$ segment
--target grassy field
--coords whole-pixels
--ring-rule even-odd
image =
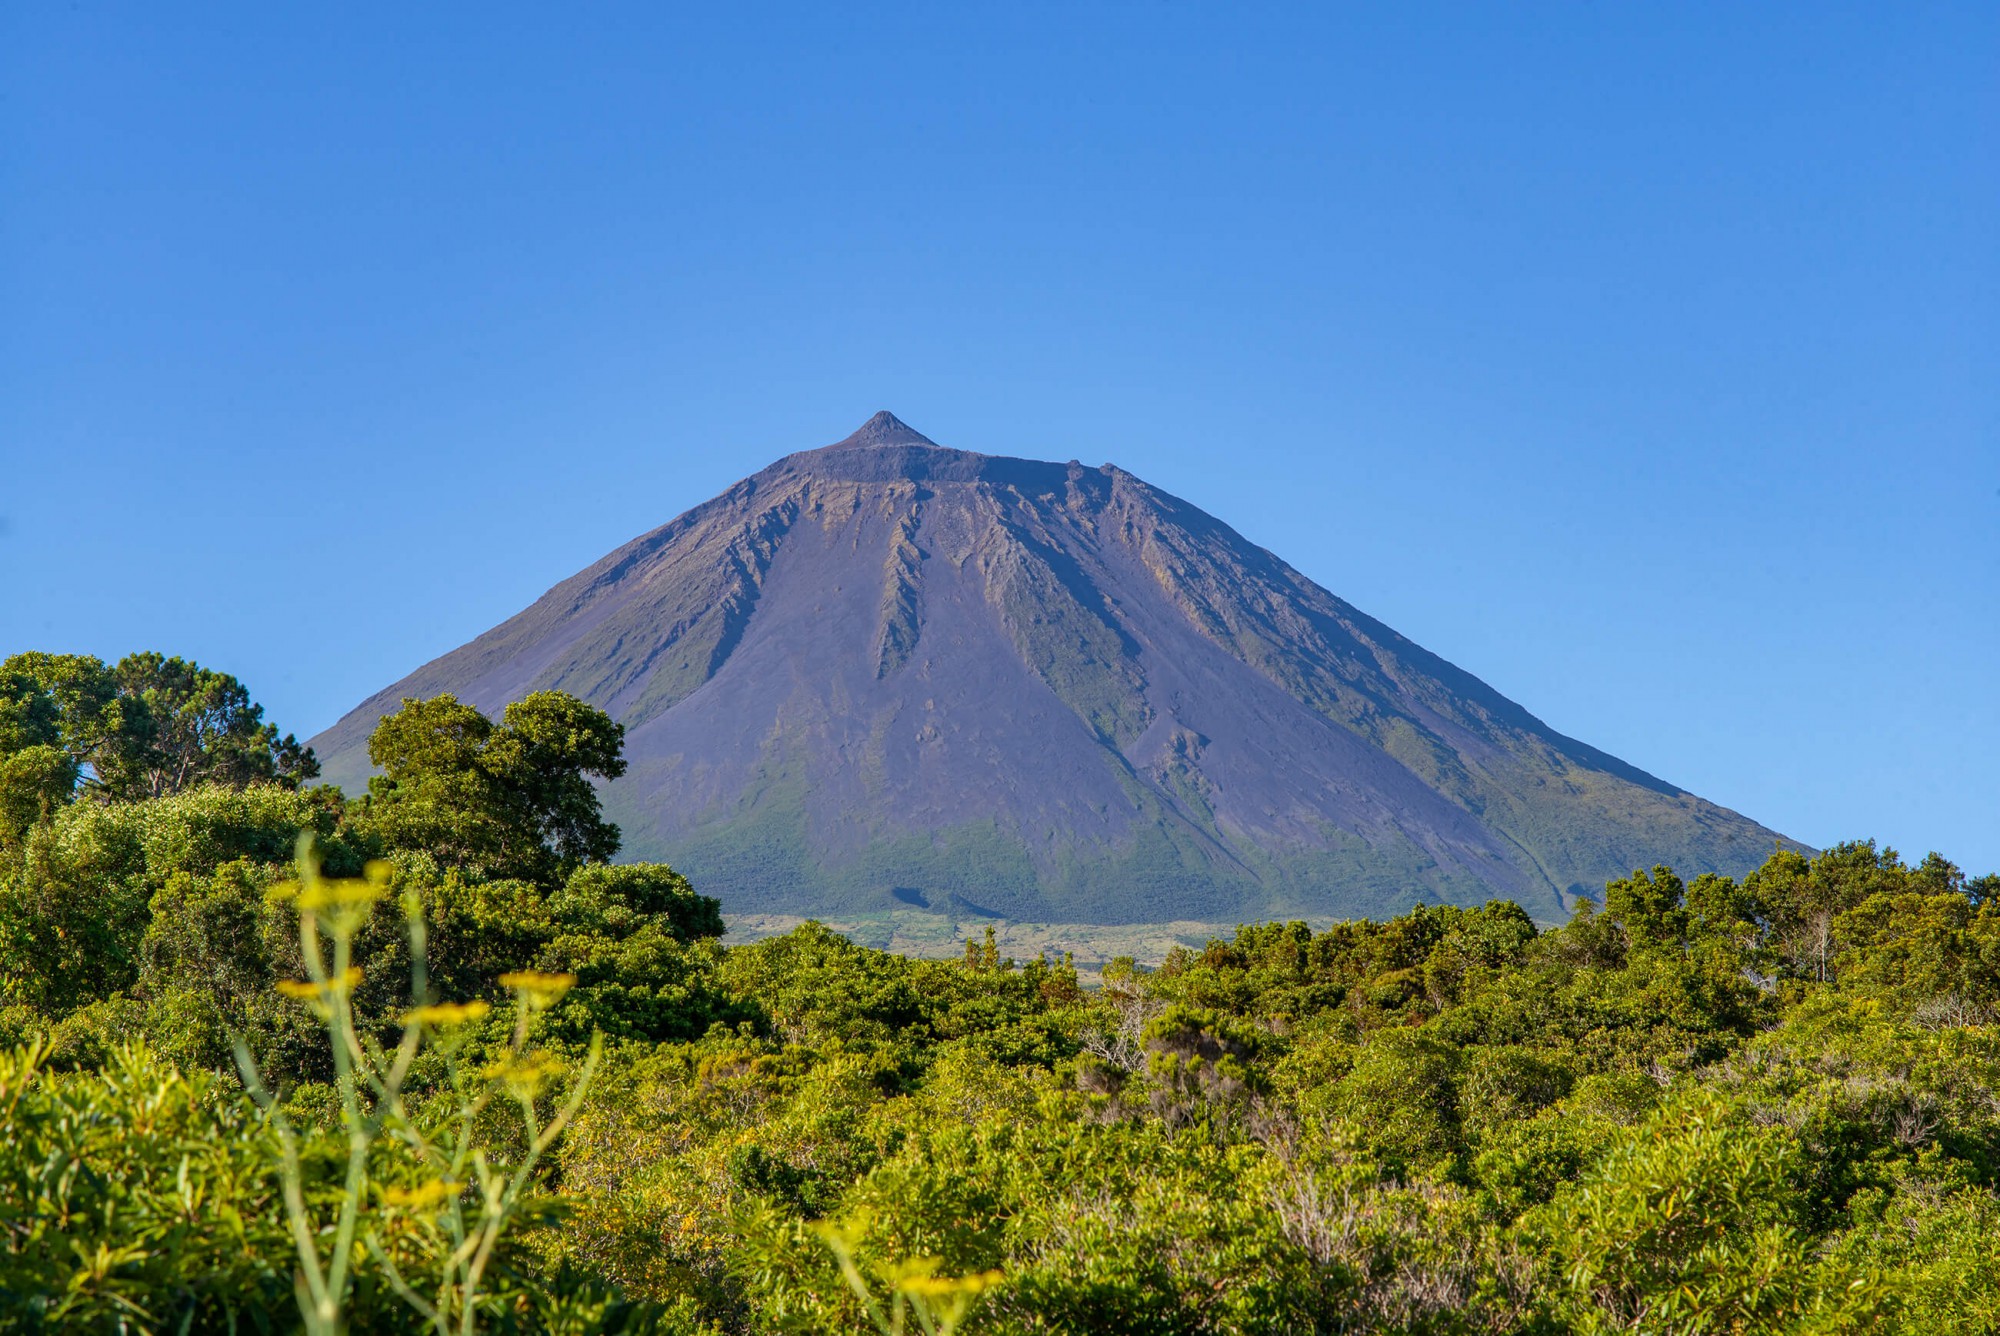
[[[1023,960],[1045,953],[1052,957],[1070,952],[1081,975],[1090,980],[1112,959],[1127,955],[1143,966],[1157,966],[1176,945],[1201,949],[1212,937],[1232,938],[1236,924],[1185,920],[1163,923],[1111,925],[1022,922],[971,915],[949,915],[913,908],[878,913],[824,917],[818,921],[862,945],[918,957],[956,957],[968,938],[983,942],[986,927],[992,926],[1001,955]],[[771,914],[727,914],[728,944],[742,944],[787,932],[807,921],[804,917]],[[1314,921],[1314,928],[1323,928],[1326,921]]]

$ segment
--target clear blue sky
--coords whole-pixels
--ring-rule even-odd
[[[83,0],[0,11],[0,650],[174,651],[241,675],[284,728],[314,733],[369,692],[512,613],[570,572],[787,451],[832,441],[884,406],[948,445],[1123,466],[1205,507],[1349,600],[1496,685],[1559,728],[1816,845],[1862,835],[2000,870],[2000,5],[1120,6],[115,6]]]

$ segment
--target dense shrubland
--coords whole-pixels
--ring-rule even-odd
[[[381,776],[357,799],[310,787],[312,757],[265,725],[234,680],[150,655],[110,668],[91,660],[20,655],[0,671],[0,1323],[14,1329],[301,1330],[314,1308],[305,1272],[344,1267],[338,1306],[348,1330],[1164,1332],[1992,1332],[2000,1314],[2000,880],[1856,843],[1810,858],[1780,851],[1744,880],[1635,872],[1561,929],[1542,931],[1512,904],[1421,908],[1386,923],[1256,925],[1146,973],[1120,962],[1086,990],[1067,961],[1013,962],[974,942],[960,961],[919,961],[864,949],[818,927],[724,949],[717,905],[663,866],[618,865],[590,783],[620,769],[618,726],[570,697],[533,695],[495,724],[449,698],[405,705],[375,736]],[[471,1281],[467,1239],[489,1241]]]

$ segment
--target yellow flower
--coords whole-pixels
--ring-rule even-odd
[[[942,1297],[959,1292],[959,1282],[952,1278],[932,1276],[912,1276],[902,1280],[896,1287],[900,1292],[921,1297]]]
[[[387,1205],[405,1208],[414,1211],[434,1209],[460,1188],[459,1184],[443,1180],[434,1179],[410,1190],[392,1185],[383,1190],[383,1200]]]
[[[532,1098],[546,1078],[563,1070],[561,1062],[545,1051],[537,1051],[515,1055],[502,1062],[495,1063],[486,1068],[484,1074],[487,1079],[503,1082],[517,1097]]]
[[[349,992],[361,982],[363,975],[360,967],[350,967],[340,976],[321,982],[305,980],[280,980],[275,986],[282,995],[301,1000],[313,1001]]]
[[[489,1013],[490,1007],[484,1000],[462,1003],[433,1004],[412,1009],[403,1015],[404,1025],[423,1025],[440,1028],[476,1021]]]
[[[382,898],[387,887],[372,879],[325,879],[313,878],[297,893],[297,907],[302,911],[354,908],[370,905]]]
[[[864,1208],[857,1208],[847,1214],[844,1220],[824,1219],[811,1225],[812,1230],[838,1253],[852,1253],[866,1236],[872,1219],[872,1212]],[[746,1134],[743,1141],[751,1141],[751,1134]]]
[[[530,1009],[542,1009],[554,1003],[576,983],[576,975],[567,973],[556,974],[525,970],[500,975],[499,981],[501,985],[515,991]]]
[[[1004,1281],[1004,1273],[996,1269],[960,1277],[943,1277],[931,1275],[911,1275],[900,1280],[896,1287],[900,1292],[923,1298],[939,1298],[962,1294],[977,1294]]]

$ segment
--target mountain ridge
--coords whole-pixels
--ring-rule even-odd
[[[1216,518],[1122,470],[957,451],[880,412],[838,443],[785,456],[558,584],[523,612],[371,697],[316,740],[329,779],[351,784],[366,772],[366,734],[402,697],[450,691],[491,713],[534,688],[570,690],[626,723],[631,771],[605,793],[633,856],[664,857],[740,911],[829,913],[943,897],[1026,920],[1092,922],[1393,912],[1422,897],[1467,902],[1505,894],[1550,920],[1611,876],[1664,860],[1687,872],[1748,870],[1783,837],[1545,725],[1523,706],[1335,596]]]

